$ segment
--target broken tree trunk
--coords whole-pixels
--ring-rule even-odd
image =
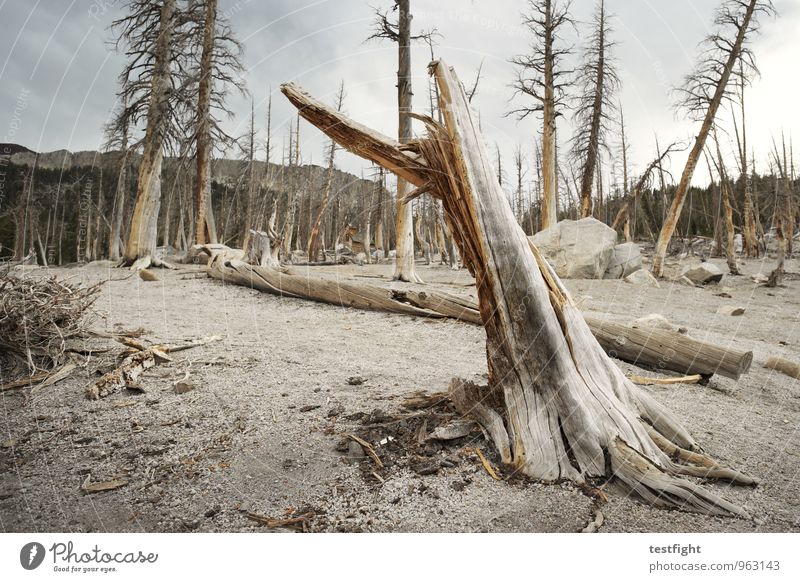
[[[299,107],[303,116],[349,150],[375,162],[386,156],[400,161],[399,168],[418,187],[428,184],[432,195],[442,200],[446,217],[464,261],[476,279],[481,317],[486,331],[489,385],[478,389],[475,398],[499,416],[508,437],[494,429],[495,444],[515,470],[542,480],[571,479],[580,482],[593,477],[615,477],[649,502],[721,515],[746,515],[745,511],[692,483],[673,477],[677,474],[730,479],[739,483],[753,484],[753,480],[737,472],[725,470],[698,453],[688,452],[697,446],[678,420],[644,391],[630,382],[604,353],[559,278],[523,233],[494,175],[484,142],[472,117],[464,89],[452,70],[441,62],[430,65],[439,89],[445,126],[423,117],[430,134],[413,145],[423,156],[427,169],[384,136],[362,129],[329,109],[318,119],[308,106],[325,107],[290,84],[283,87],[284,93]],[[684,460],[674,451],[683,451],[707,461],[701,464]],[[331,116],[335,117],[339,127],[331,127]]]
[[[260,231],[250,230],[250,244],[247,252],[248,260],[251,264],[258,265],[262,267],[279,267],[280,265],[278,254],[280,245],[276,234],[271,229],[271,234],[266,232]]]

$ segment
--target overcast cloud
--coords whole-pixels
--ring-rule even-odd
[[[109,44],[108,24],[119,15],[123,2],[116,0],[0,0],[0,140],[19,143],[37,151],[98,149],[102,141],[100,130],[115,102],[116,78],[123,62]],[[319,99],[331,102],[340,80],[346,81],[346,111],[357,120],[393,136],[396,132],[396,47],[385,41],[364,43],[371,26],[372,6],[389,7],[391,0],[220,0],[220,12],[228,14],[238,35],[245,45],[246,81],[255,103],[263,140],[268,92],[273,96],[273,141],[280,146],[294,112],[277,89],[282,81],[297,81]],[[698,43],[709,31],[716,0],[607,0],[607,9],[615,15],[613,23],[623,87],[619,97],[625,112],[634,168],[641,168],[653,157],[655,134],[662,144],[690,138],[698,128],[675,115],[669,90],[691,69]],[[510,170],[512,152],[518,142],[529,157],[540,120],[532,118],[519,122],[503,114],[513,107],[509,85],[515,73],[507,59],[526,50],[530,39],[520,22],[525,0],[412,0],[415,31],[436,26],[442,36],[436,48],[437,55],[452,64],[464,82],[471,82],[482,60],[485,67],[476,101],[487,143],[498,143]],[[776,0],[779,18],[762,22],[762,32],[752,43],[762,74],[748,95],[748,128],[757,159],[763,169],[772,136],[799,128],[797,62],[800,51],[800,1]],[[428,111],[426,63],[430,60],[427,46],[417,46],[413,54],[415,109]],[[300,130],[304,162],[321,162],[324,136],[304,122]],[[593,10],[595,0],[575,0],[573,6],[579,34],[568,40],[580,55],[580,35]],[[233,135],[245,132],[249,113],[249,99],[236,97],[232,102],[236,115],[227,128]],[[339,156],[341,168],[357,173],[369,166],[349,154]],[[570,137],[568,121],[559,127],[561,141]],[[674,157],[673,170],[680,171],[683,159]],[[720,114],[724,125],[729,125],[730,113]],[[707,172],[699,171],[696,180],[704,183]]]

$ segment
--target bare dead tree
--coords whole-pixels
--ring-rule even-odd
[[[620,82],[615,63],[611,52],[616,43],[610,40],[610,17],[605,9],[605,0],[599,0],[583,56],[583,64],[578,68],[575,81],[578,93],[575,99],[573,114],[575,129],[571,147],[571,154],[581,168],[580,195],[580,217],[592,216],[592,187],[598,163],[599,151],[601,147],[607,147],[606,138],[610,124],[614,123],[614,115],[616,108],[616,94],[619,88]]]
[[[526,172],[524,168],[524,158],[521,146],[518,143],[514,155],[514,160],[516,175],[515,210],[519,224],[522,225],[524,217],[523,190],[523,182]]]
[[[739,91],[738,100],[742,119],[738,123],[735,111],[732,116],[736,140],[740,177],[742,183],[744,203],[742,232],[743,236],[743,249],[746,257],[758,257],[760,253],[757,233],[760,227],[760,218],[756,215],[753,197],[752,176],[749,167],[747,149],[746,113],[745,102],[745,90],[748,80],[744,74],[743,67],[740,62],[739,73],[737,77]]]
[[[657,146],[657,156],[647,167],[637,181],[633,188],[627,195],[623,204],[612,223],[612,228],[617,229],[624,219],[628,219],[631,207],[640,196],[642,192],[651,186],[654,172],[658,171],[663,183],[663,162],[670,154],[681,149],[678,143],[672,143],[664,151],[660,151]]]
[[[220,116],[232,117],[232,113],[225,103],[225,99],[232,89],[244,95],[245,91],[241,77],[243,48],[234,35],[226,18],[218,16],[217,5],[219,0],[190,0],[186,19],[189,24],[188,37],[199,40],[201,50],[194,74],[197,95],[196,100],[197,105],[191,123],[195,133],[190,137],[196,143],[196,181],[194,194],[195,210],[195,237],[198,244],[217,241],[211,197],[211,181],[210,162],[215,143],[221,149],[230,145],[233,141],[221,127]]]
[[[329,202],[333,183],[334,172],[335,168],[334,164],[337,147],[335,141],[331,140],[327,154],[328,161],[322,199],[315,219],[312,226],[307,245],[308,260],[311,262],[316,261],[320,251],[320,227]],[[336,107],[337,111],[342,111],[345,94],[344,83],[342,80],[336,98]]]
[[[246,196],[241,237],[241,248],[247,253],[249,250],[250,239],[252,230],[255,225],[255,201],[257,184],[256,165],[256,137],[254,104],[251,98],[251,108],[250,125],[246,136],[247,140],[243,150],[243,154],[247,161],[246,178]]]
[[[142,141],[143,152],[139,167],[136,200],[123,261],[129,265],[140,258],[151,257],[155,251],[159,210],[161,201],[161,171],[165,145],[176,142],[176,119],[181,114],[177,102],[185,97],[187,59],[181,57],[186,37],[180,33],[181,15],[176,6],[176,0],[128,0],[126,7],[127,15],[112,23],[112,29],[117,35],[116,47],[126,55],[128,60],[120,78],[122,82],[121,95],[127,107],[123,115],[131,126],[146,120],[145,136]]]
[[[785,139],[782,139],[782,147],[780,151],[773,139],[773,148],[771,156],[777,169],[777,175],[775,181],[776,194],[773,221],[778,248],[778,262],[776,267],[769,275],[767,286],[772,287],[782,285],[785,272],[785,260],[790,251],[790,243],[794,230],[794,220],[791,206],[790,185],[790,171],[787,159]]]
[[[741,64],[746,75],[757,71],[753,54],[746,43],[758,29],[758,16],[775,14],[771,0],[725,0],[717,11],[715,19],[717,31],[705,39],[699,62],[692,74],[688,76],[684,85],[679,91],[680,97],[679,106],[689,114],[702,122],[700,129],[689,155],[668,213],[661,230],[654,254],[652,271],[654,275],[661,276],[668,246],[676,227],[696,166],[714,122],[718,110],[723,101],[732,98],[728,87],[729,81],[737,64]]]
[[[128,173],[130,146],[130,136],[129,119],[126,114],[127,108],[126,96],[124,96],[120,107],[116,112],[113,118],[104,129],[106,140],[104,146],[105,151],[118,151],[120,155],[118,174],[111,214],[111,224],[109,236],[107,253],[110,260],[117,261],[121,258],[124,246],[122,238],[122,231],[128,184]]]
[[[511,61],[517,68],[517,77],[512,84],[515,96],[527,96],[533,98],[533,103],[511,111],[521,120],[530,115],[541,113],[543,118],[542,141],[542,162],[543,188],[541,229],[549,228],[557,222],[558,195],[557,166],[556,120],[565,104],[565,88],[570,71],[563,68],[562,60],[571,53],[571,49],[562,46],[559,35],[564,27],[572,24],[569,12],[571,0],[528,0],[529,13],[523,15],[523,22],[530,32],[532,37],[529,54],[512,57]]]
[[[516,222],[505,195],[496,180],[485,141],[473,119],[464,89],[454,71],[441,61],[430,67],[440,86],[444,125],[428,120],[428,136],[419,140],[418,155],[411,155],[392,139],[345,118],[290,84],[282,86],[285,94],[309,121],[352,152],[383,165],[420,187],[433,180],[432,194],[441,200],[465,262],[476,280],[479,317],[486,333],[488,383],[482,386],[456,378],[450,384],[449,396],[459,413],[480,423],[495,445],[503,463],[532,478],[550,481],[569,479],[581,483],[596,477],[614,478],[650,503],[719,515],[748,517],[746,511],[678,475],[723,479],[753,486],[755,480],[706,456],[674,415],[646,392],[633,384],[604,352],[566,288]]]
[[[623,183],[623,195],[626,200],[629,193],[628,154],[629,149],[624,118],[624,112],[620,103],[618,107],[619,113],[620,141],[620,150],[622,161]],[[633,237],[631,226],[631,212],[626,209],[623,231],[626,242],[630,242]],[[633,200],[633,217],[635,226],[637,200]]]
[[[434,29],[415,35],[411,34],[412,15],[409,0],[394,0],[392,11],[397,12],[397,22],[390,18],[388,11],[375,10],[375,16],[372,33],[367,40],[384,39],[397,43],[398,47],[398,135],[401,143],[407,143],[412,137],[412,122],[411,113],[412,103],[411,68],[411,42],[415,40],[424,40],[429,41],[438,34]],[[410,282],[422,282],[416,272],[414,262],[414,234],[412,205],[406,201],[406,196],[410,191],[409,185],[404,179],[398,179],[396,199],[396,258],[394,279]]]
[[[706,156],[713,164],[719,177],[719,185],[720,195],[724,212],[724,220],[726,236],[725,245],[725,251],[726,261],[731,275],[740,275],[736,259],[735,250],[735,235],[733,217],[733,188],[729,178],[722,154],[717,132],[716,125],[713,130],[713,138],[716,151],[716,161],[712,155]],[[713,184],[713,174],[712,176],[712,186]]]

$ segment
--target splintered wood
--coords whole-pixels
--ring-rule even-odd
[[[193,340],[184,344],[173,345],[163,344],[148,346],[143,342],[126,336],[115,336],[117,340],[135,351],[124,359],[121,365],[109,372],[87,387],[85,391],[87,398],[94,400],[105,397],[124,388],[138,389],[137,380],[144,372],[160,363],[171,362],[172,358],[168,354],[193,348],[220,340],[222,336],[214,336]]]
[[[681,459],[674,462],[665,449],[697,450],[698,446],[674,415],[626,378],[606,353],[560,279],[520,228],[498,179],[463,86],[453,70],[440,60],[429,65],[437,86],[442,122],[420,115],[428,136],[404,145],[358,124],[316,100],[291,83],[281,88],[303,117],[349,151],[381,165],[417,187],[412,197],[424,191],[441,200],[448,226],[465,265],[476,280],[479,314],[487,336],[488,384],[461,391],[460,411],[484,404],[483,423],[496,425],[490,433],[494,442],[516,471],[533,478],[550,481],[568,479],[581,483],[592,477],[614,477],[650,503],[718,515],[747,516],[743,509],[694,484],[674,476],[707,470],[709,476],[720,469],[691,466]],[[752,355],[724,366],[725,372],[737,376],[750,366]],[[236,277],[255,286],[256,276],[236,269]],[[734,483],[753,483],[732,471]],[[478,454],[488,473],[495,472],[482,454]],[[616,351],[638,342],[616,342]],[[649,430],[659,434],[670,446],[652,438]],[[725,352],[714,356],[726,362]]]

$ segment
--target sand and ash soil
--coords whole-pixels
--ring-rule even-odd
[[[91,340],[85,347],[102,350],[66,380],[50,387],[3,391],[0,445],[0,530],[5,531],[420,531],[479,531],[576,532],[593,518],[594,499],[572,483],[546,484],[513,477],[497,482],[485,471],[477,450],[505,477],[492,448],[478,429],[451,441],[424,440],[441,425],[452,427],[455,414],[444,404],[422,410],[403,407],[404,399],[418,391],[443,392],[454,375],[479,381],[486,372],[483,328],[459,322],[362,311],[267,295],[184,271],[156,271],[162,281],[145,282],[123,270],[89,266],[49,270],[56,276],[86,283],[109,279],[97,304],[94,328],[112,332],[142,328],[146,339],[173,344],[219,334],[221,341],[173,354],[173,361],[145,372],[139,382],[143,391],[123,390],[98,401],[86,400],[83,390],[103,372],[111,370],[122,346],[111,340]],[[748,275],[772,270],[774,262],[746,261],[744,274],[701,289],[663,282],[660,289],[638,287],[619,281],[565,281],[585,310],[624,322],[658,312],[694,337],[754,352],[753,368],[738,381],[714,376],[709,386],[681,385],[643,387],[678,415],[703,448],[713,456],[760,479],[758,488],[708,485],[751,513],[753,520],[717,518],[654,508],[612,490],[602,510],[606,519],[599,531],[800,531],[800,381],[761,367],[771,354],[800,362],[800,280],[789,276],[784,287],[769,289],[755,284]],[[391,265],[314,268],[312,274],[390,286]],[[429,287],[470,294],[470,275],[438,266],[418,267]],[[81,485],[113,481],[128,483],[111,491],[85,494]],[[717,315],[717,308],[731,303],[747,308],[743,316]],[[378,465],[349,434],[370,442],[383,467]],[[195,389],[176,395],[173,384],[187,374]],[[655,375],[619,361],[626,374]],[[788,262],[788,271],[800,271],[797,261]]]

